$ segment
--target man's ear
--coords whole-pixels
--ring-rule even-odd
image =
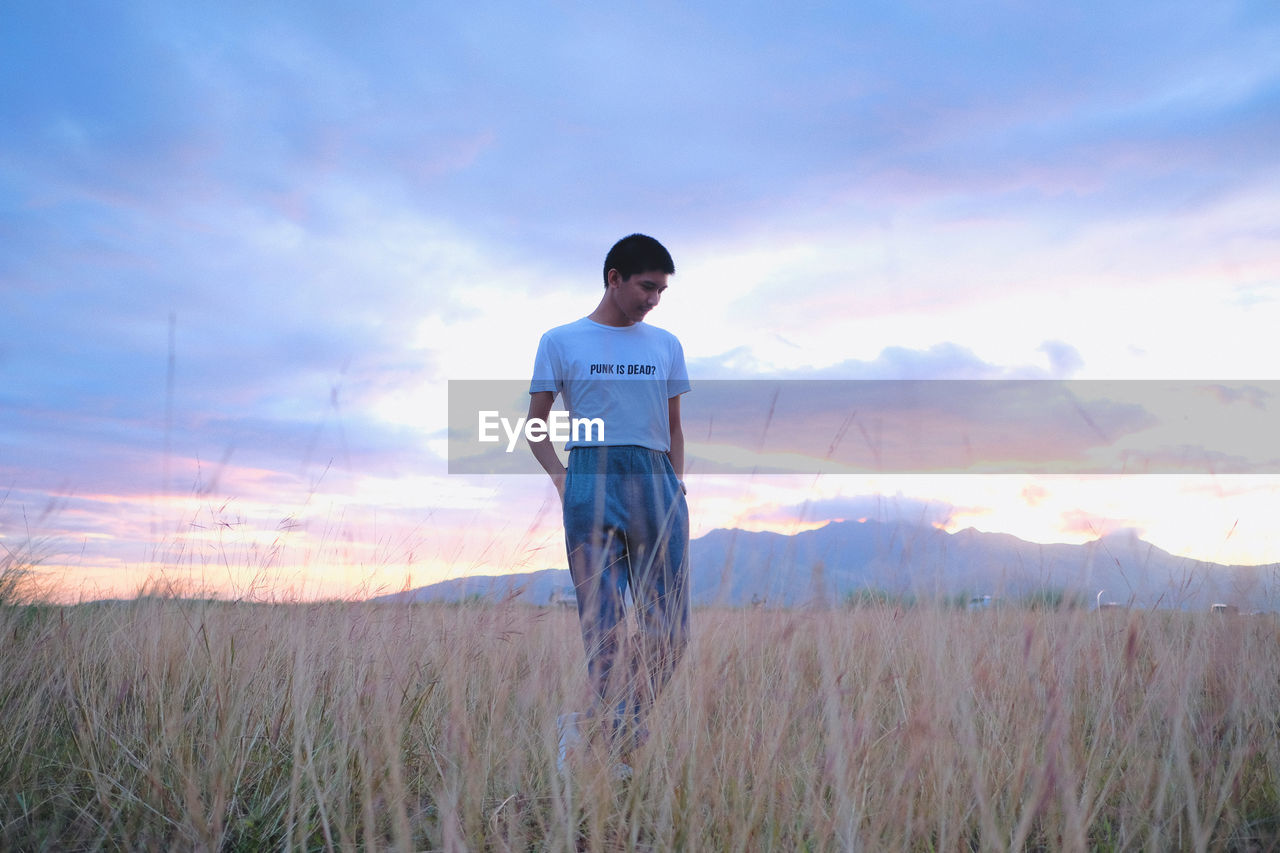
[[[620,285],[623,280],[619,272],[616,268],[609,268],[606,278],[606,288],[612,286]]]

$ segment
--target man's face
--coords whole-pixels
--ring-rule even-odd
[[[649,311],[658,305],[662,294],[668,287],[668,273],[656,271],[638,273],[623,279],[616,270],[609,270],[609,293],[620,313],[632,324],[642,322]]]

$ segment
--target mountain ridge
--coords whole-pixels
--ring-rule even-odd
[[[694,605],[742,606],[760,602],[785,607],[835,602],[864,590],[895,597],[934,599],[978,594],[1015,600],[1053,590],[1089,603],[1110,602],[1133,606],[1202,609],[1223,601],[1245,610],[1274,610],[1280,564],[1249,566],[1219,564],[1173,555],[1140,538],[1134,531],[1118,531],[1083,544],[1029,542],[1007,533],[979,531],[971,527],[952,534],[929,525],[850,519],[791,534],[721,527],[691,541],[691,592]],[[410,601],[456,601],[467,597],[510,598],[540,604],[572,586],[566,569],[546,569],[530,573],[460,577],[374,599]]]

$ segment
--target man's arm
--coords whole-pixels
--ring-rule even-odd
[[[669,398],[668,403],[668,412],[670,435],[670,448],[668,455],[676,475],[683,483],[684,471],[684,440],[681,421],[680,408],[680,394]]]
[[[567,468],[561,462],[549,437],[545,435],[542,439],[529,440],[530,448],[535,458],[551,478],[563,502],[564,496],[564,488]],[[527,417],[529,421],[537,418],[547,423],[554,402],[555,392],[549,391],[531,392]]]

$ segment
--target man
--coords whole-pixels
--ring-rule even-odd
[[[548,331],[540,340],[530,390],[529,419],[547,420],[557,393],[573,421],[596,418],[604,429],[577,433],[569,443],[567,469],[548,440],[530,441],[533,454],[554,483],[561,498],[569,565],[575,589],[593,704],[587,713],[560,717],[560,766],[589,718],[598,720],[615,750],[625,754],[645,739],[643,716],[670,677],[687,644],[689,614],[687,562],[689,527],[683,480],[684,442],[680,419],[680,396],[690,389],[681,345],[674,336],[645,322],[648,313],[657,306],[675,269],[670,254],[656,239],[636,233],[615,243],[603,263],[604,294],[591,315]],[[634,650],[626,648],[624,596],[630,587],[640,632]]]

